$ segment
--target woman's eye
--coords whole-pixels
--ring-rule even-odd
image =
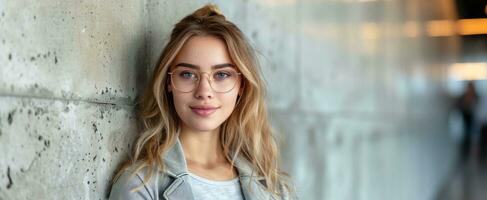
[[[183,71],[179,73],[179,77],[180,77],[184,79],[194,79],[196,76],[194,72],[188,71]]]
[[[220,71],[215,73],[215,77],[213,77],[217,80],[224,80],[230,77],[231,75],[231,73],[223,71]]]

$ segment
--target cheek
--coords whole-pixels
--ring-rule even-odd
[[[238,95],[239,95],[238,90],[234,91],[231,91],[233,92],[229,93],[224,97],[223,97],[222,101],[224,101],[226,106],[232,109],[232,111],[235,107]]]
[[[182,115],[185,110],[186,104],[187,101],[188,103],[187,97],[185,95],[181,95],[173,92],[172,96],[175,109],[179,117],[181,117],[181,113]]]

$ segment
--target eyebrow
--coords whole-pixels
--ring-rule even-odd
[[[182,67],[186,67],[195,69],[199,69],[200,67],[200,66],[187,63],[179,63],[175,65],[175,67],[182,66]],[[224,64],[220,64],[214,65],[210,68],[215,69],[216,69],[228,67],[235,67],[235,65],[230,63],[222,63]]]

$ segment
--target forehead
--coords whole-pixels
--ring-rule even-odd
[[[213,66],[228,63],[234,64],[233,63],[229,55],[228,49],[226,43],[222,39],[212,36],[193,36],[185,43],[173,62],[173,66],[179,63],[188,63],[199,67],[203,69],[210,68]]]

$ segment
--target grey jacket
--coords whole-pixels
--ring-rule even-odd
[[[181,144],[178,139],[175,144],[166,154],[164,159],[166,170],[163,172],[153,171],[153,176],[148,183],[142,184],[147,171],[141,170],[135,176],[131,176],[133,169],[126,170],[113,185],[110,194],[109,200],[194,200],[190,186],[188,182],[188,171]],[[282,192],[282,196],[276,196],[265,190],[265,180],[261,177],[255,176],[251,178],[252,168],[248,161],[243,158],[236,158],[235,163],[238,173],[243,195],[246,200],[281,200],[297,199],[295,192],[291,193],[280,183],[280,188]],[[132,189],[143,185],[137,192],[131,192]]]

